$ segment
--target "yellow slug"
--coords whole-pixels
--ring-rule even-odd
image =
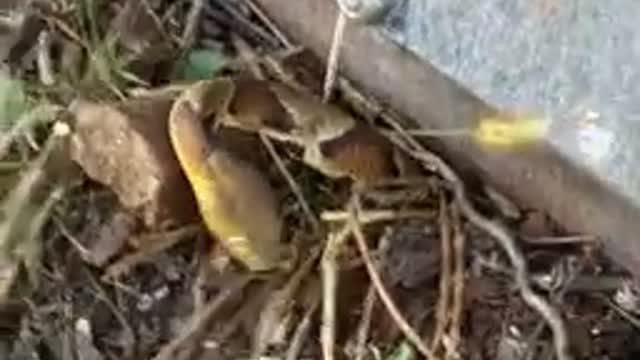
[[[249,163],[241,160],[231,152],[208,141],[202,122],[202,117],[195,109],[202,108],[201,104],[194,105],[187,93],[176,100],[169,117],[169,134],[172,146],[179,162],[193,190],[202,219],[210,233],[219,239],[232,257],[241,262],[252,271],[268,271],[279,267],[283,247],[280,241],[282,230],[282,223],[274,193],[266,178]]]

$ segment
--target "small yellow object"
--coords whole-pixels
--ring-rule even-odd
[[[207,228],[224,246],[233,258],[243,263],[252,271],[266,271],[278,269],[283,263],[281,256],[286,254],[281,242],[282,220],[278,210],[276,198],[267,180],[259,171],[224,148],[208,143],[202,122],[202,115],[195,109],[203,108],[202,104],[192,104],[193,99],[187,93],[175,101],[169,119],[169,133],[172,146],[180,164],[191,186],[198,205],[199,211]]]
[[[512,148],[531,144],[539,141],[544,138],[548,130],[550,122],[547,119],[529,116],[521,116],[500,115],[492,117],[487,117],[479,120],[477,127],[472,130],[471,134],[474,140],[481,145],[490,148]]]

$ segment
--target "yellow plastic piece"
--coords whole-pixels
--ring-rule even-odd
[[[538,142],[546,137],[550,122],[544,118],[529,116],[498,115],[493,117],[488,117],[481,119],[475,129],[472,130],[471,135],[476,142],[482,146],[489,148],[508,149],[533,144]]]

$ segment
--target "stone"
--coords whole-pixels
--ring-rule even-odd
[[[85,100],[76,100],[70,107],[76,118],[74,133],[71,138],[70,151],[73,160],[79,164],[89,178],[108,187],[115,192],[123,206],[137,214],[147,227],[158,229],[182,225],[195,221],[197,214],[197,209],[191,190],[175,156],[169,141],[167,122],[173,99],[168,96],[157,96],[129,100],[121,103],[96,103]]]

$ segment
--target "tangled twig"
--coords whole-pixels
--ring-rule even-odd
[[[451,242],[452,232],[449,214],[449,210],[445,199],[444,194],[440,194],[440,217],[439,221],[440,225],[441,249],[441,270],[439,286],[439,296],[436,314],[436,327],[431,344],[432,350],[437,351],[448,324],[448,315],[450,295],[451,271]]]
[[[360,360],[364,359],[366,351],[365,351],[374,307],[377,299],[376,289],[374,285],[369,285],[363,306],[363,313],[356,334],[355,360]],[[390,244],[390,240],[387,232],[387,236],[382,237],[378,245],[378,252],[386,254]]]
[[[290,345],[287,351],[286,360],[294,360],[298,359],[299,354],[305,341],[307,340],[309,332],[311,325],[311,320],[319,305],[319,300],[317,297],[306,311],[301,321],[297,327],[291,340]]]
[[[351,233],[351,228],[346,222],[340,230],[334,233],[330,233],[324,252],[321,263],[322,273],[322,290],[323,295],[322,308],[322,321],[320,334],[323,359],[327,360],[334,359],[336,316],[336,296],[338,280],[338,270],[337,259],[340,249],[348,237]]]
[[[195,40],[199,22],[204,6],[205,0],[193,0],[192,4],[186,19],[186,25],[181,36],[182,48],[186,50],[190,48]]]
[[[386,289],[381,277],[373,262],[360,224],[357,218],[358,200],[357,194],[350,205],[352,215],[349,220],[349,223],[355,238],[357,246],[365,263],[367,271],[372,282],[376,289],[378,295],[397,325],[405,336],[420,352],[424,356],[430,360],[436,359],[431,349],[427,346],[401,313],[397,306]]]
[[[331,97],[337,76],[338,64],[339,62],[340,48],[344,40],[344,35],[347,23],[347,16],[341,11],[340,11],[337,18],[334,30],[333,38],[327,62],[327,67],[323,90],[323,101],[328,102]]]
[[[261,133],[260,137],[265,147],[276,164],[279,170],[287,182],[290,188],[294,194],[304,213],[309,223],[316,233],[319,229],[320,225],[316,216],[313,212],[300,187],[291,174],[277,152],[274,145],[268,137]]]
[[[274,35],[282,44],[286,49],[290,49],[294,47],[292,43],[282,30],[279,29],[276,25],[254,1],[248,0],[247,4],[249,7],[258,18]]]
[[[401,211],[380,209],[382,210],[363,210],[358,220],[365,224],[376,222],[396,220],[415,218],[428,220],[432,219],[436,216],[434,212],[422,210],[403,210]],[[334,211],[328,210],[321,213],[321,220],[328,222],[345,221],[349,219],[350,213],[345,211]]]
[[[466,237],[462,227],[458,209],[454,204],[452,207],[452,216],[454,233],[453,238],[453,245],[455,262],[453,280],[453,298],[451,308],[451,315],[449,332],[449,336],[452,340],[450,346],[446,346],[445,358],[447,359],[452,357],[460,341],[460,324],[463,311],[464,301],[464,290],[465,284],[464,280],[465,256],[465,247]]]
[[[289,309],[293,301],[294,296],[314,267],[314,265],[321,252],[321,247],[313,247],[305,260],[288,279],[283,287],[274,292],[266,299],[266,303],[260,314],[254,335],[252,355],[251,359],[257,359],[266,351],[269,341],[272,337],[276,327]]]
[[[201,334],[212,319],[220,309],[226,300],[242,290],[252,278],[245,276],[240,278],[228,287],[222,290],[215,298],[205,305],[201,311],[193,314],[191,319],[182,333],[169,343],[162,348],[152,360],[167,360],[172,359],[176,356],[176,352],[186,343]]]
[[[522,253],[518,248],[511,232],[500,220],[491,220],[480,213],[468,199],[464,183],[448,164],[438,156],[427,150],[403,130],[398,122],[385,118],[414,149],[409,148],[405,143],[393,137],[389,137],[396,145],[405,150],[414,158],[421,161],[431,169],[435,169],[447,181],[451,184],[456,202],[464,215],[470,222],[487,233],[495,239],[507,254],[515,270],[514,279],[525,302],[543,317],[553,332],[556,357],[560,360],[568,360],[572,359],[569,349],[569,342],[564,322],[558,311],[546,300],[540,295],[533,291],[529,279],[529,273],[527,263]]]
[[[357,336],[356,340],[357,340],[355,352],[355,360],[360,360],[364,359],[367,339],[370,327],[373,310],[376,302],[376,290],[374,286],[370,285],[368,289],[367,294],[364,301],[362,318],[358,327]]]

